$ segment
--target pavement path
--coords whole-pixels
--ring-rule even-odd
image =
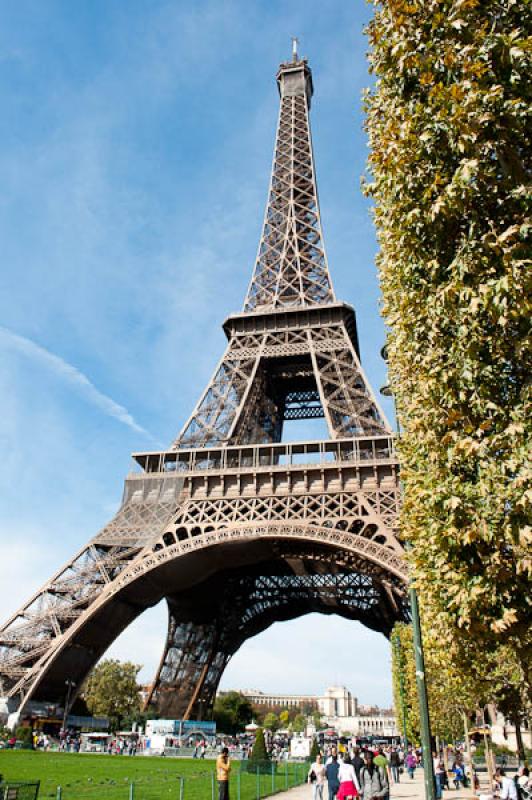
[[[417,769],[413,780],[402,774],[400,783],[391,785],[391,800],[424,800],[423,770]],[[276,800],[312,800],[312,786],[305,784],[274,796]],[[462,789],[456,790],[453,788],[443,792],[443,800],[472,800],[474,795],[471,789]],[[327,790],[325,786],[323,800],[328,800],[328,795]]]

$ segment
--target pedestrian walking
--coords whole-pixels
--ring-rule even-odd
[[[372,751],[368,751],[366,757],[366,765],[360,770],[360,790],[364,800],[375,800],[380,797],[383,800],[389,796],[389,784],[386,769],[374,763],[374,755]]]
[[[395,747],[390,754],[389,760],[392,776],[394,783],[400,783],[400,768],[401,762],[399,754]]]
[[[326,779],[326,769],[323,763],[321,754],[317,754],[315,761],[312,764],[309,770],[307,778],[308,782],[313,784],[313,791],[312,800],[323,800],[323,791]]]
[[[432,755],[433,761],[433,766],[435,786],[435,800],[441,800],[442,796],[442,790],[444,782],[442,774],[444,771],[439,754],[433,751]]]
[[[382,747],[379,747],[378,752],[374,758],[374,763],[379,767],[385,770],[389,784],[391,779],[389,762],[386,756]]]
[[[360,754],[360,748],[356,747],[355,746],[353,758],[351,762],[355,770],[358,782],[360,785],[360,771],[362,767],[363,767],[365,763],[363,759]]]
[[[326,765],[326,775],[328,788],[329,800],[334,800],[340,787],[339,774],[340,763],[339,765],[337,754],[336,753],[331,756]]]
[[[456,761],[452,765],[453,781],[457,791],[463,783],[465,779],[465,775],[463,766],[460,762]]]
[[[406,756],[405,763],[409,776],[413,781],[415,770],[417,766],[417,757],[413,751],[409,751]]]
[[[229,800],[229,776],[231,769],[231,765],[229,757],[229,751],[227,747],[223,747],[221,752],[216,761],[216,769],[218,785],[218,800]]]
[[[338,777],[340,785],[337,794],[337,800],[353,800],[360,795],[360,785],[354,768],[346,753],[342,762],[339,767]]]

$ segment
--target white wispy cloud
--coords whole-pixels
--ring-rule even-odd
[[[106,415],[113,418],[137,432],[151,437],[150,433],[137,423],[134,418],[125,407],[117,403],[98,389],[83,372],[60,357],[30,339],[20,335],[0,325],[0,344],[39,362],[47,367],[57,375],[78,388],[83,394],[87,401],[91,403]]]

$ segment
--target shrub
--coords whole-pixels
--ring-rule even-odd
[[[247,761],[246,767],[248,772],[256,772],[257,768],[258,768],[260,772],[271,772],[271,761],[265,743],[264,732],[262,728],[258,728],[256,732],[256,736],[250,757]]]
[[[33,733],[31,728],[26,726],[19,726],[16,730],[16,739],[22,743],[23,748],[27,749],[33,747]]]
[[[319,755],[321,751],[320,750],[318,742],[316,737],[314,737],[311,748],[310,753],[310,759],[313,764],[316,758],[318,754]]]

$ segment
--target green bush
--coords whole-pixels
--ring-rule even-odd
[[[256,772],[258,767],[260,774],[271,771],[271,763],[265,742],[264,733],[263,728],[257,728],[255,742],[250,756],[246,763],[246,768],[248,772]]]
[[[254,762],[269,761],[269,756],[266,747],[265,741],[264,732],[262,728],[258,728],[256,732],[256,736],[251,755],[249,760]]]
[[[16,739],[21,742],[24,749],[28,749],[33,747],[33,733],[30,727],[23,726],[19,726],[16,730]]]
[[[311,763],[314,763],[316,759],[317,755],[319,755],[321,751],[320,750],[318,742],[316,737],[314,737],[313,740],[310,752],[310,759]]]

